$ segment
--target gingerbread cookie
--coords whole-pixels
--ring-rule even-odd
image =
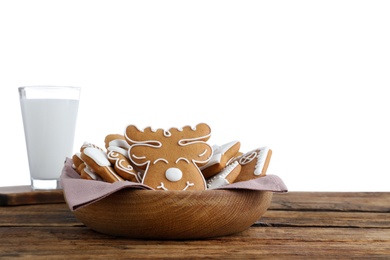
[[[130,146],[125,139],[126,138],[122,135],[118,134],[109,134],[111,135],[107,135],[105,139],[105,145],[108,150],[110,146],[111,147],[116,147],[120,149],[122,151],[126,151],[125,153],[121,152],[124,156],[128,158],[128,151],[130,147]],[[138,172],[138,176],[139,175],[146,169],[146,166],[141,167],[137,167],[129,161],[129,162],[134,169],[134,171]],[[141,180],[142,178],[137,177],[138,180]]]
[[[81,178],[89,180],[103,180],[100,176],[96,174],[93,170],[86,166],[84,162],[82,165],[80,165],[79,169],[81,173]]]
[[[214,189],[233,183],[236,179],[240,173],[241,169],[241,165],[236,161],[234,161],[223,169],[222,171],[208,180],[207,181],[207,185],[208,189]]]
[[[75,171],[79,174],[82,179],[93,180],[97,180],[98,178],[98,176],[91,171],[86,170],[85,168],[87,167],[85,163],[81,158],[81,153],[77,153],[72,156],[73,165],[72,166]]]
[[[80,149],[80,152],[83,152],[85,148],[91,147],[96,148],[102,151],[103,151],[103,149],[99,147],[94,144],[88,142],[84,142]]]
[[[267,147],[262,147],[246,153],[243,155],[234,159],[236,161],[242,166],[241,171],[235,182],[250,180],[258,177],[265,176],[272,154],[272,150]]]
[[[81,158],[81,154],[80,153],[76,153],[72,156],[72,160],[73,162],[72,167],[77,173],[81,174],[81,171],[79,170],[78,169],[80,165],[84,164],[84,162]]]
[[[90,169],[96,174],[100,176],[104,181],[112,183],[118,181],[124,181],[114,170],[110,162],[107,157],[106,153],[100,149],[95,147],[86,147],[81,154],[82,159],[87,166],[85,169]]]
[[[128,151],[122,148],[115,146],[110,146],[106,149],[108,149],[107,156],[110,163],[114,165],[115,172],[123,178],[123,179],[134,182],[141,182],[139,181],[137,172],[131,164],[127,154],[129,152]]]
[[[104,150],[93,144],[88,142],[84,142],[82,146],[80,148],[80,152],[77,153],[72,156],[73,165],[72,165],[76,172],[80,174],[81,178],[89,180],[101,180],[101,178],[97,175],[90,169],[87,166],[83,160],[81,154],[86,148],[90,147],[98,149],[102,151]]]
[[[86,166],[86,165],[84,162],[82,163],[75,169],[77,173],[78,172],[82,177],[83,174],[82,173],[84,169]]]
[[[119,134],[110,134],[105,137],[105,147],[107,148],[111,146],[114,146],[119,147],[125,149],[129,149],[130,147],[130,146],[126,141],[124,136]]]
[[[126,141],[130,144],[129,155],[130,160],[136,165],[141,167],[146,166],[145,172],[143,176],[142,183],[155,189],[168,190],[203,190],[207,189],[206,182],[197,164],[205,163],[210,159],[212,152],[212,148],[205,142],[210,138],[211,130],[207,124],[202,123],[193,128],[186,126],[181,129],[175,128],[171,128],[168,130],[160,129],[154,130],[149,127],[142,130],[133,125],[129,125],[126,129],[125,135]]]
[[[213,154],[211,158],[207,163],[206,165],[200,167],[202,173],[206,179],[207,179],[213,176],[218,173],[228,165],[231,160],[239,151],[241,145],[239,141],[233,141],[220,146],[216,145],[215,144],[212,148],[213,150]]]

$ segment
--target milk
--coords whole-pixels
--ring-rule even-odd
[[[71,157],[73,151],[74,135],[76,123],[78,107],[78,100],[64,99],[21,99],[21,104],[28,157],[30,173],[32,179],[47,180],[59,179],[66,157]]]

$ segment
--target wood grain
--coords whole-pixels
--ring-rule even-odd
[[[8,187],[0,187],[0,206],[11,205],[25,205],[34,204],[57,203],[64,203],[63,190],[50,190],[49,191],[43,190],[32,190],[31,186],[12,186]]]
[[[153,240],[131,239],[105,235],[94,231],[80,223],[68,209],[65,204],[45,204],[21,206],[0,206],[0,259],[62,259],[66,258],[85,259],[225,259],[252,259],[257,258],[276,259],[390,259],[390,218],[389,205],[390,193],[321,193],[291,192],[286,194],[274,194],[271,206],[258,223],[241,233],[216,238],[195,240]],[[372,198],[376,198],[376,202],[371,205]],[[321,206],[314,204],[317,199]]]
[[[321,211],[287,211],[277,210],[279,211],[269,210],[255,224],[262,225],[271,225],[275,227],[283,226],[290,227],[328,227],[351,228],[358,228],[362,227],[367,228],[390,228],[390,214],[386,213],[366,212],[343,212]]]
[[[188,191],[158,191],[136,190],[121,190],[94,203],[78,209],[73,212],[80,221],[94,230],[107,234],[134,238],[171,239],[183,239],[206,238],[227,235],[243,231],[248,228],[266,212],[272,199],[272,193],[264,191],[232,190]]]
[[[331,211],[345,211],[349,212],[351,211],[374,212],[390,212],[390,192],[290,192],[282,194],[276,193],[275,192],[273,202],[269,208],[275,210],[279,209],[288,210],[298,210],[302,211],[306,210]]]
[[[69,209],[65,203],[58,203],[54,204],[41,204],[18,206],[12,206],[0,207],[0,227],[37,227],[41,226],[45,227],[72,226],[82,226],[82,223],[79,222],[69,210]]]
[[[63,259],[65,256],[69,258],[118,259],[127,259],[131,258],[142,259],[160,258],[171,259],[211,258],[226,259],[226,258],[247,259],[258,257],[307,258],[322,258],[333,259],[383,257],[390,254],[390,240],[388,230],[378,229],[368,229],[306,228],[279,227],[275,228],[266,227],[260,228],[252,228],[236,235],[204,240],[171,241],[149,240],[138,240],[113,237],[94,232],[86,228],[58,228],[40,227],[32,231],[27,228],[20,227],[16,228],[2,228],[1,233],[2,237],[6,237],[0,245],[1,251],[0,255],[4,260],[7,256],[27,258],[33,256],[39,259]]]

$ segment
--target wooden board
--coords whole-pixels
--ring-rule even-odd
[[[181,241],[139,240],[117,237],[113,237],[94,232],[85,227],[36,227],[32,228],[18,227],[13,227],[12,230],[5,230],[3,234],[7,236],[1,239],[0,250],[0,259],[63,259],[67,257],[71,259],[217,259],[387,259],[390,253],[389,242],[390,244],[389,230],[383,229],[372,229],[306,228],[302,229],[285,227],[271,228],[252,228],[236,235],[204,240],[193,240]]]
[[[287,193],[275,193],[270,209],[277,210],[284,209],[282,210],[300,211],[311,210],[324,211],[367,212],[390,212],[390,192],[291,192]]]
[[[274,194],[270,209],[258,222],[247,230],[237,234],[209,239],[193,240],[150,240],[132,239],[110,236],[95,232],[78,221],[65,204],[41,204],[11,207],[0,207],[0,259],[63,259],[64,257],[78,259],[206,259],[390,259],[390,193],[326,193],[290,192],[286,194]]]
[[[52,190],[48,191],[44,190],[32,190],[31,186],[13,186],[9,187],[0,187],[0,206],[7,206],[22,205],[37,204],[56,203],[60,203],[64,202],[63,191],[61,190]]]

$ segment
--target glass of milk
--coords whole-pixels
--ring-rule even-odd
[[[19,94],[25,135],[32,189],[60,189],[59,180],[64,164],[66,157],[71,157],[73,152],[74,137],[79,103],[80,91],[80,87],[50,86],[30,86],[19,88]]]

